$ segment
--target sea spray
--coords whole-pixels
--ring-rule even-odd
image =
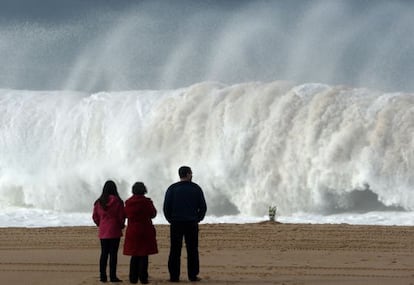
[[[291,80],[297,82],[318,82],[333,85],[341,84],[366,87],[382,90],[411,92],[414,88],[413,74],[414,42],[412,31],[414,24],[414,1],[363,1],[357,0],[335,1],[326,0],[310,1],[299,0],[283,1],[199,1],[187,0],[173,1],[151,0],[103,1],[99,0],[77,1],[68,1],[64,4],[49,0],[38,3],[31,1],[0,1],[0,88],[39,90],[76,90],[88,92],[154,89],[175,89],[210,80],[232,84],[255,81]]]
[[[308,212],[324,214],[347,212],[365,212],[379,210],[412,210],[414,206],[412,187],[414,176],[412,172],[414,161],[412,134],[414,126],[414,96],[403,93],[382,93],[377,91],[319,84],[294,85],[288,82],[277,81],[268,83],[254,82],[234,85],[206,82],[175,90],[142,90],[119,92],[103,92],[91,94],[79,92],[51,91],[0,90],[0,206],[5,207],[16,207],[53,210],[64,212],[88,212],[99,194],[106,179],[114,179],[118,184],[121,196],[129,197],[131,184],[138,180],[144,181],[158,209],[162,207],[164,192],[167,186],[178,179],[177,168],[183,164],[191,165],[194,172],[194,180],[203,187],[209,207],[208,215],[215,216],[231,215],[265,216],[269,201],[276,204],[280,215]]]

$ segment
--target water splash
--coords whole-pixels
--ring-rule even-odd
[[[160,209],[166,187],[177,179],[177,169],[181,164],[192,165],[195,180],[205,189],[210,215],[265,215],[269,204],[276,204],[281,214],[311,211],[322,213],[335,213],[343,211],[396,210],[414,210],[414,197],[412,193],[414,159],[412,134],[414,126],[414,96],[404,93],[382,93],[369,90],[319,84],[307,84],[296,86],[292,83],[276,81],[271,83],[249,83],[233,85],[206,82],[175,90],[108,92],[90,94],[78,92],[0,90],[0,205],[5,206],[17,206],[66,211],[89,211],[105,180],[111,178],[118,182],[121,194],[125,198],[129,196],[132,183],[141,179],[149,186],[149,194]],[[361,198],[365,203],[355,204]]]

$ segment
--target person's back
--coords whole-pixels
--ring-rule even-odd
[[[99,226],[99,238],[103,239],[112,238],[118,238],[122,236],[122,230],[124,227],[124,223],[125,219],[123,202],[119,198],[114,195],[109,195],[107,204],[105,210],[98,201],[94,204],[93,217],[95,224]]]
[[[107,282],[107,275],[106,270],[108,258],[109,258],[110,272],[110,282],[121,282],[116,273],[117,265],[117,255],[125,220],[124,205],[123,201],[119,196],[115,182],[111,180],[107,180],[104,185],[101,196],[95,201],[93,211],[92,219],[99,228],[98,233],[101,244],[100,267],[100,282]]]
[[[132,195],[125,203],[125,211],[128,221],[124,245],[124,254],[130,256],[130,266],[129,279],[130,283],[135,284],[140,280],[143,285],[149,283],[148,278],[148,265],[149,267],[148,255],[159,253],[158,252],[155,227],[153,226],[152,219],[156,216],[157,212],[151,199],[146,197],[147,189],[143,182],[136,182],[132,187]]]
[[[143,194],[137,195],[135,194],[125,202],[125,211],[128,222],[124,246],[124,254],[131,256],[145,256],[158,253],[156,238],[156,232],[152,222],[152,220],[156,215],[156,210],[151,199],[147,198]]]
[[[133,223],[137,222],[138,223],[152,223],[152,218],[156,217],[156,210],[151,200],[143,195],[134,195],[125,201],[125,213],[129,223],[131,222]]]
[[[203,193],[201,188],[197,184],[190,181],[182,181],[175,183],[168,188],[166,193],[164,205],[164,213],[166,218],[168,222],[190,221],[194,221],[199,222],[203,219],[206,212],[206,205]]]
[[[166,191],[163,208],[165,217],[170,224],[170,251],[168,263],[168,267],[170,275],[170,282],[179,282],[180,278],[180,263],[182,243],[183,238],[185,239],[187,252],[187,272],[189,280],[193,282],[202,280],[198,277],[199,271],[198,234],[199,230],[198,223],[204,219],[207,208],[202,189],[196,184],[192,182],[192,172],[190,167],[186,166],[182,166],[179,170],[180,181],[171,185]]]

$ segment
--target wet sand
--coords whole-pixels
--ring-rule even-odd
[[[296,224],[283,224],[265,222],[253,224],[200,224],[200,258],[201,268],[200,277],[204,279],[198,284],[365,284],[414,284],[414,227],[386,226],[326,225]],[[96,227],[59,227],[57,228],[0,228],[0,279],[2,285],[15,284],[55,284],[99,284],[98,263],[100,248]],[[169,230],[168,225],[157,225],[157,237],[160,253],[150,256],[150,267],[149,271],[151,284],[169,284],[167,266]],[[123,238],[119,253],[118,276],[125,281],[121,284],[128,284],[129,257],[122,255]],[[183,250],[181,284],[191,284],[186,277],[185,249]]]

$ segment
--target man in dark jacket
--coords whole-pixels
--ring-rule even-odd
[[[199,271],[198,234],[199,230],[198,223],[203,220],[206,213],[207,208],[203,192],[200,186],[192,182],[192,171],[190,167],[186,166],[182,166],[178,170],[180,181],[173,184],[166,191],[163,209],[165,217],[170,224],[170,250],[168,264],[171,282],[179,282],[180,274],[180,262],[183,236],[185,240],[187,252],[187,259],[188,279],[193,282],[202,280],[198,277]]]

